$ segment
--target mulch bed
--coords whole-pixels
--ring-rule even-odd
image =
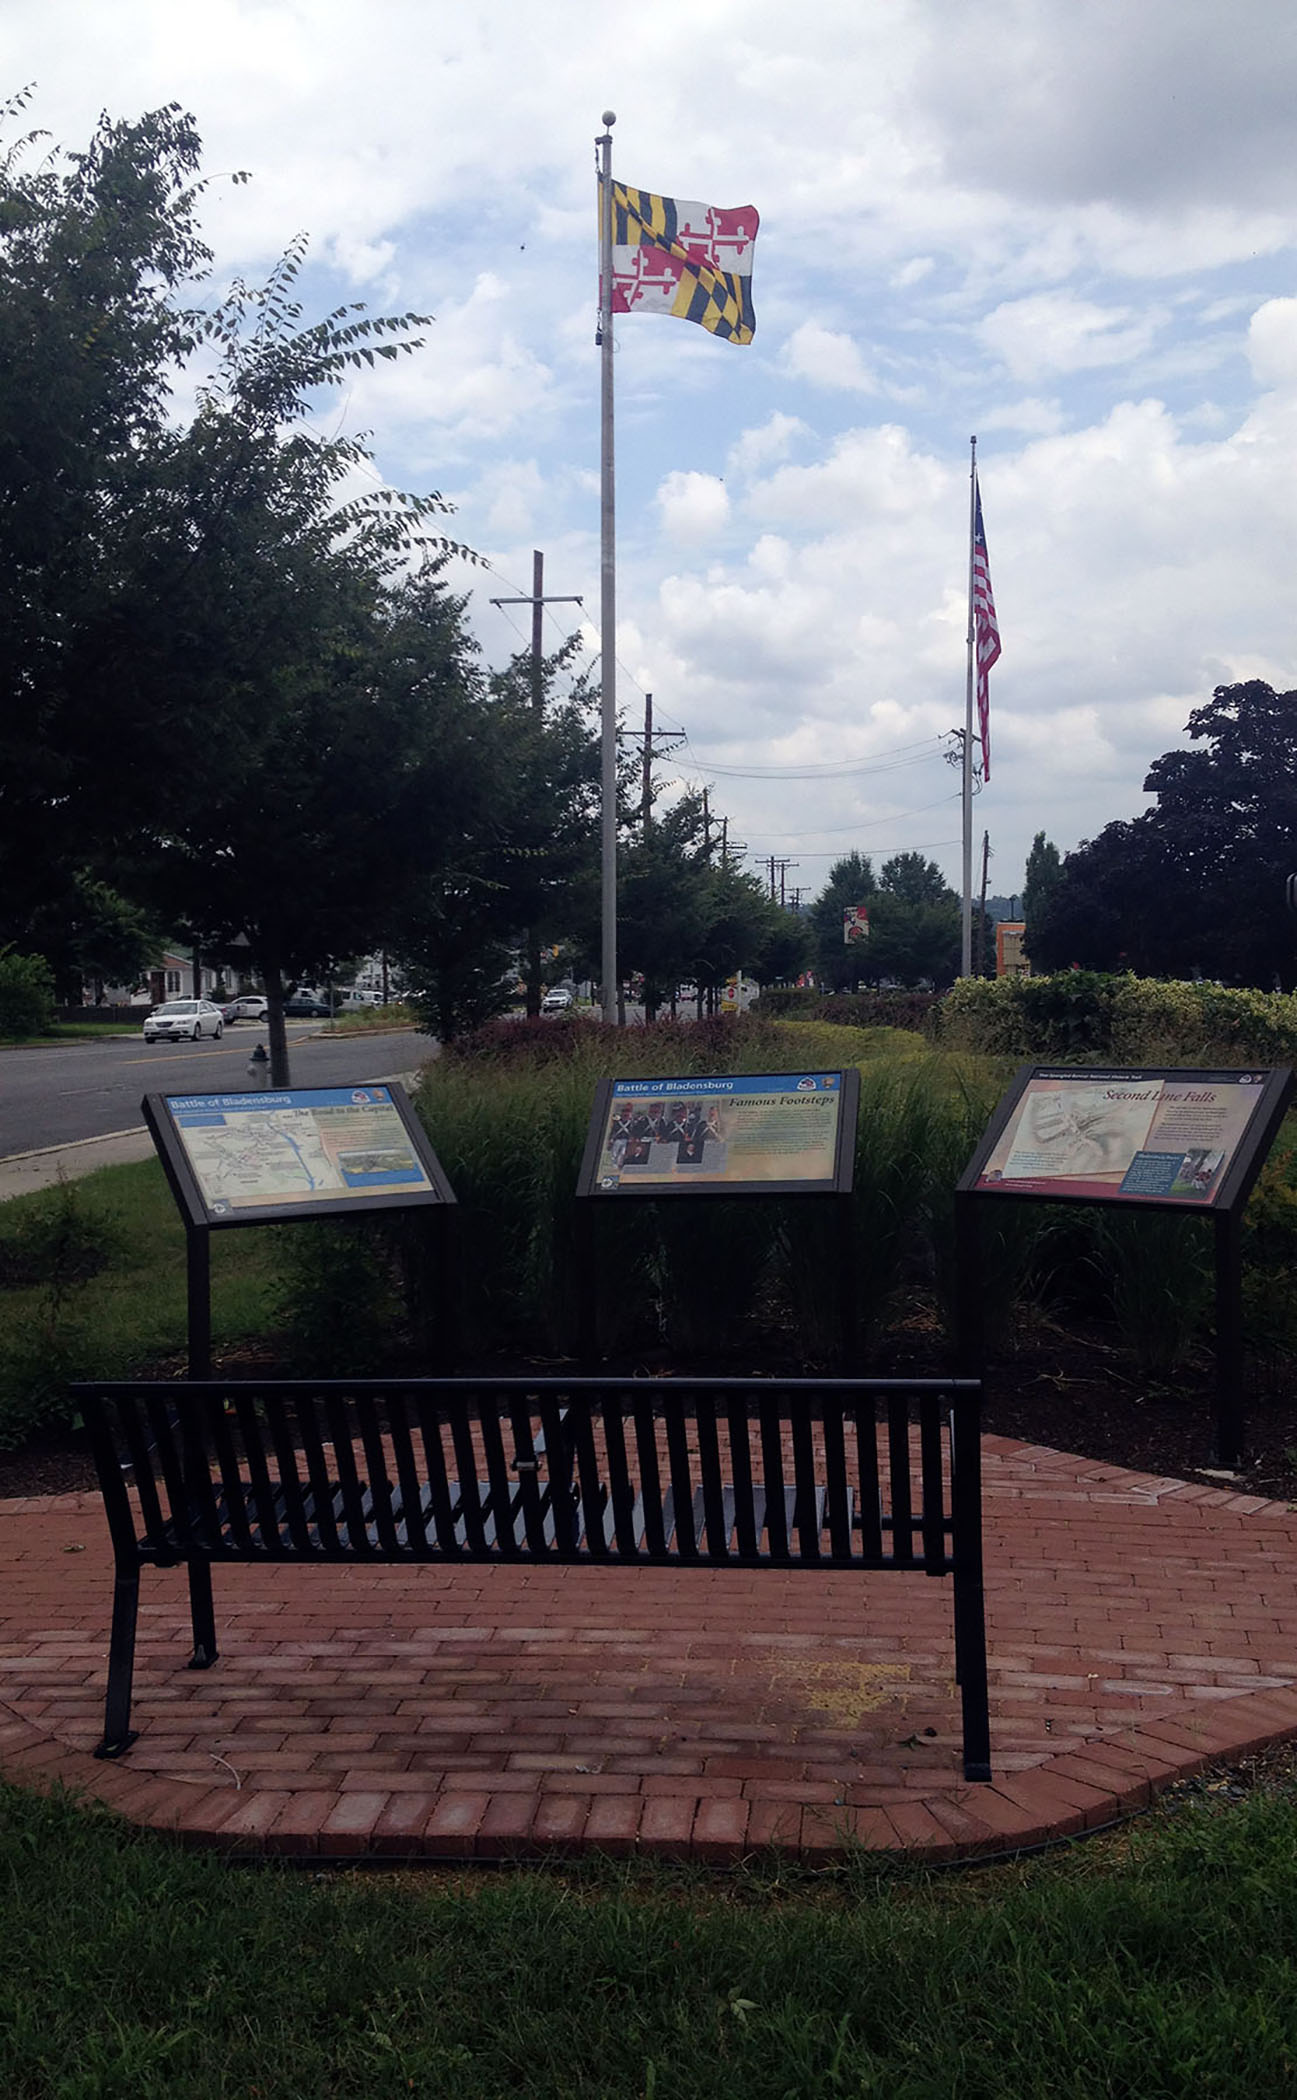
[[[1148,1473],[1222,1486],[1211,1449],[1214,1361],[1207,1353],[1187,1365],[1173,1387],[1139,1380],[1126,1353],[1100,1328],[1070,1330],[1039,1325],[1021,1333],[1011,1351],[992,1362],[987,1373],[984,1421],[986,1430]],[[1259,1359],[1249,1364],[1246,1379],[1247,1458],[1233,1484],[1250,1494],[1297,1503],[1297,1366],[1285,1360]],[[18,1452],[0,1452],[0,1498],[61,1493],[96,1487],[93,1466],[80,1436],[67,1432],[46,1436]],[[946,1368],[934,1324],[920,1318],[891,1338],[881,1367],[906,1376],[932,1374]],[[244,1347],[219,1358],[214,1368],[219,1376],[275,1375],[277,1367],[266,1354]],[[757,1374],[770,1363],[732,1361],[694,1368]],[[471,1368],[556,1373],[567,1366],[513,1363]],[[156,1366],[157,1375],[183,1377],[183,1360]]]

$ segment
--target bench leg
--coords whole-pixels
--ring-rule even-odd
[[[957,1570],[954,1580],[955,1675],[961,1693],[964,1775],[968,1781],[990,1781],[989,1700],[983,1595],[980,1579],[962,1578]]]
[[[128,1573],[118,1572],[115,1579],[103,1739],[92,1754],[99,1759],[116,1758],[124,1753],[136,1739],[136,1732],[129,1727],[139,1586],[139,1569],[135,1568]]]
[[[210,1564],[205,1560],[193,1559],[188,1562],[188,1573],[193,1639],[193,1653],[188,1667],[192,1669],[209,1668],[218,1658],[214,1619]]]

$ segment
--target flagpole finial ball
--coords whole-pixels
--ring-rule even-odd
[[[616,113],[611,110],[605,110],[602,114],[601,120],[604,125],[610,127],[616,123]]]

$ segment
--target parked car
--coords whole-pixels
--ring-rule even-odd
[[[331,1017],[333,1009],[327,997],[317,992],[300,989],[284,1001],[284,1015],[292,1018],[311,1017]]]
[[[268,1002],[263,995],[249,994],[233,998],[222,1007],[222,1017],[227,1024],[241,1020],[264,1021],[268,1013]]]
[[[542,999],[540,1009],[541,1013],[564,1011],[573,1005],[573,993],[564,987],[555,987],[547,992]]]
[[[223,1032],[223,1017],[221,1009],[208,999],[173,999],[155,1008],[143,1021],[143,1035],[146,1042],[170,1041],[186,1038],[197,1040],[207,1034],[219,1039]]]

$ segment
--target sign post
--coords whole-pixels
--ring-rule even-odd
[[[815,1196],[834,1205],[840,1323],[848,1360],[855,1356],[855,1304],[851,1266],[851,1197],[860,1073],[850,1069],[836,1072],[603,1079],[597,1087],[577,1188],[577,1197],[602,1201]],[[587,1273],[595,1254],[591,1205],[578,1205]],[[586,1355],[593,1351],[588,1324]]]
[[[1216,1386],[1213,1429],[1214,1463],[1236,1471],[1244,1453],[1241,1221],[1243,1209],[1294,1092],[1291,1070],[1153,1068],[1110,1070],[1074,1067],[1023,1066],[1006,1091],[956,1190],[960,1370],[980,1376],[985,1351],[981,1314],[979,1207],[1007,1200],[1095,1203],[1139,1211],[1149,1209],[1211,1216],[1215,1237],[1216,1307]]]

